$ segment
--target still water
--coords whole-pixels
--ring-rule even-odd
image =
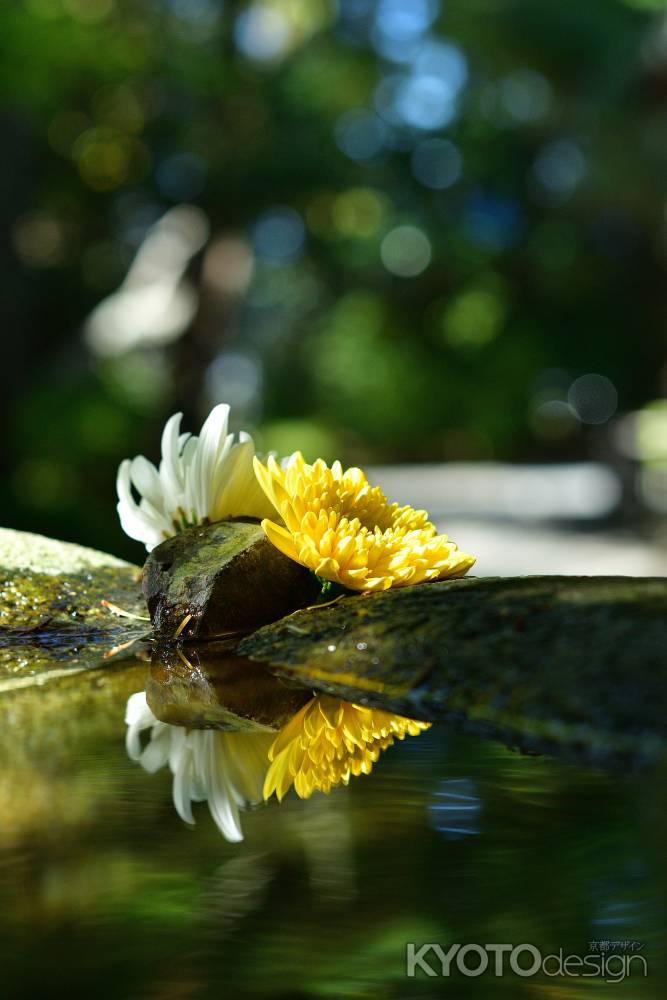
[[[290,786],[281,801],[263,795],[275,730],[197,731],[159,722],[145,704],[149,667],[127,662],[113,675],[87,678],[75,713],[62,711],[72,694],[39,693],[39,700],[5,696],[0,779],[1,997],[192,998],[376,998],[520,996],[542,998],[664,997],[666,891],[664,774],[610,774],[512,750],[437,726],[405,732],[381,752],[371,771],[301,799]],[[623,958],[610,963],[608,974],[553,975],[519,976],[503,960],[504,976],[494,976],[494,958],[481,976],[465,976],[453,960],[450,977],[430,976],[418,963],[414,979],[406,975],[407,944],[439,943],[445,953],[452,944],[530,944],[544,956],[642,955],[648,968],[636,961],[625,976]],[[353,708],[325,702],[332,727],[355,728]],[[435,951],[424,957],[435,973],[442,969]],[[483,959],[472,950],[465,964],[473,971]],[[524,952],[519,964],[530,967],[533,952]],[[312,691],[297,696],[308,706]]]

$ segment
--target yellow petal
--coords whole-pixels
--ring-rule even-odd
[[[265,518],[261,523],[264,531],[269,541],[285,555],[295,561],[299,561],[298,554],[295,547],[292,534],[286,529]]]

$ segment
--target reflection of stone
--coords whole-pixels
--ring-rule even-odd
[[[168,764],[173,776],[173,798],[175,809],[185,822],[194,823],[191,802],[207,800],[214,820],[227,840],[241,841],[240,810],[268,798],[275,792],[279,802],[292,785],[300,798],[308,799],[316,789],[328,793],[333,786],[348,783],[351,776],[370,773],[381,752],[406,735],[417,735],[431,725],[323,695],[312,698],[283,725],[279,734],[269,731],[236,731],[229,729],[192,729],[159,721],[148,705],[145,692],[139,692],[128,698],[125,720],[127,726],[126,745],[128,755],[151,774]],[[150,730],[148,743],[142,746],[141,733]]]
[[[280,730],[311,696],[311,691],[288,685],[261,665],[234,656],[234,642],[219,641],[196,645],[192,644],[182,647],[172,643],[154,645],[150,675],[146,681],[146,697],[151,710],[160,721],[195,729],[214,728],[218,729],[267,732]]]
[[[172,792],[174,805],[180,817],[187,823],[193,823],[192,802],[207,801],[212,817],[223,835],[228,841],[237,842],[243,839],[240,822],[240,810],[262,801],[262,787],[268,764],[268,752],[274,734],[233,732],[214,730],[191,730],[159,722],[147,705],[145,692],[138,692],[129,698],[126,711],[126,747],[130,758],[139,762],[148,772],[153,773],[168,764],[173,776]],[[150,728],[149,742],[142,748],[141,733]]]

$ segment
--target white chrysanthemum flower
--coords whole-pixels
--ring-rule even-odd
[[[236,842],[243,840],[239,814],[243,808],[261,802],[263,785],[268,766],[268,751],[275,737],[272,733],[251,733],[214,730],[190,730],[159,721],[147,705],[145,692],[139,692],[128,698],[125,719],[127,725],[126,744],[128,756],[151,774],[168,764],[173,776],[172,793],[175,810],[186,823],[193,824],[192,802],[207,801],[213,819],[227,841]],[[149,728],[150,732],[148,743],[142,748],[141,733]]]
[[[165,539],[194,524],[214,522],[235,517],[265,518],[274,510],[258,483],[253,469],[254,445],[251,436],[241,431],[238,441],[227,431],[230,406],[220,403],[211,411],[198,436],[180,432],[181,413],[174,414],[166,423],[161,440],[162,458],[158,469],[144,455],[122,461],[117,475],[118,512],[123,530],[131,537],[144,543],[148,552]],[[132,490],[140,496],[138,502]]]

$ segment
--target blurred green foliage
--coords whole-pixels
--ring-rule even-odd
[[[160,427],[168,413],[183,408],[192,428],[220,398],[233,402],[238,425],[253,429],[261,446],[362,461],[585,457],[605,440],[564,407],[575,379],[596,372],[613,382],[621,411],[636,408],[665,391],[664,272],[667,244],[663,206],[667,149],[661,129],[667,70],[663,5],[653,0],[537,0],[339,0],[257,0],[249,4],[196,0],[19,0],[4,6],[0,53],[4,157],[0,202],[11,243],[2,251],[4,460],[0,497],[4,522],[137,556],[136,546],[124,541],[114,515],[114,469],[121,458],[141,451],[155,458]],[[102,342],[85,325],[93,310],[118,288],[155,222],[183,202],[197,205],[209,234],[174,281],[168,317],[184,304],[183,281],[197,294],[190,315],[168,335],[150,320],[150,280],[117,322],[128,344],[122,349],[108,317]],[[599,425],[614,414],[602,399]]]

